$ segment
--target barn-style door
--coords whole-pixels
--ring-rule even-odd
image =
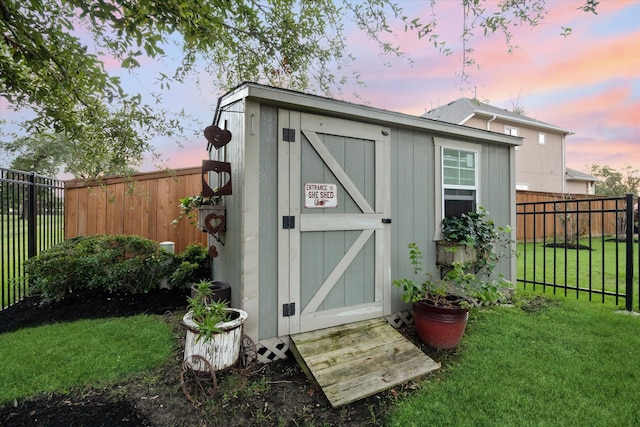
[[[388,251],[390,218],[389,129],[384,127],[282,110],[279,114],[278,177],[278,211],[281,224],[278,241],[279,300],[281,312],[279,318],[279,335],[294,334],[381,316],[385,313],[385,304],[390,283],[390,272]]]

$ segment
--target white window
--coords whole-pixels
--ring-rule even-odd
[[[477,180],[477,164],[478,152],[445,147],[442,147],[442,172],[443,194],[443,213],[444,217],[448,217],[459,216],[463,213],[473,212],[476,210]]]
[[[507,126],[505,126],[505,134],[513,136],[517,136],[519,135],[518,130],[518,128]]]
[[[441,223],[443,217],[456,215],[465,212],[475,211],[477,206],[481,206],[479,165],[482,164],[481,157],[482,146],[476,143],[459,141],[440,137],[434,137],[435,153],[435,168],[434,175],[436,190],[436,194],[434,210],[435,218],[434,241],[443,239]]]
[[[546,145],[546,134],[544,133],[539,133],[538,137],[538,141],[539,145]]]

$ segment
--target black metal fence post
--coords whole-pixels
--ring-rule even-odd
[[[634,263],[634,215],[633,203],[634,195],[631,193],[627,193],[626,196],[626,270],[626,302],[625,307],[627,311],[633,311],[633,285]]]
[[[27,240],[28,258],[36,256],[37,252],[36,238],[37,222],[37,206],[36,208],[37,200],[36,174],[33,172],[29,174],[28,184],[27,215]]]

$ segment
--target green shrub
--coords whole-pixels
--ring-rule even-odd
[[[210,258],[207,249],[201,245],[197,244],[193,244],[186,247],[184,251],[178,256],[177,266],[170,276],[170,282],[172,286],[181,289],[188,289],[194,283],[204,280],[209,280],[211,276]]]
[[[136,236],[114,235],[96,235],[96,236],[72,238],[50,248],[25,262],[25,270],[28,276],[30,293],[41,294],[43,301],[60,300],[66,293],[86,289],[102,289],[109,292],[143,293],[158,287],[162,277],[169,276],[175,268],[177,257],[161,249],[156,242]]]

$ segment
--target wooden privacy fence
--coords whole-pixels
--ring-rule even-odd
[[[575,237],[589,234],[593,236],[610,236],[623,235],[625,231],[625,221],[616,200],[609,199],[605,201],[602,196],[588,195],[557,194],[525,191],[517,191],[516,195],[517,209],[517,221],[516,225],[517,241],[538,241],[555,238],[562,241],[569,237]]]
[[[202,190],[201,166],[170,171],[135,174],[132,178],[134,184],[131,190],[121,177],[107,178],[100,183],[71,180],[65,182],[65,238],[81,235],[110,234],[120,234],[137,235],[158,241],[175,241],[177,254],[190,244],[197,243],[207,246],[207,233],[200,232],[185,219],[176,227],[171,223],[179,214],[179,198],[200,194]],[[523,215],[518,215],[516,229],[518,241],[556,237],[561,239],[566,227],[579,233],[588,226],[592,235],[619,235],[621,223],[615,212],[615,201],[597,201],[598,196],[544,193],[518,190],[515,197],[520,209],[538,209],[543,205],[546,212],[542,215],[535,215],[535,227],[531,222],[531,217],[525,227]],[[520,204],[572,200],[570,205],[564,204],[522,205]],[[610,211],[598,215],[597,219],[587,211]],[[563,212],[566,207],[570,212]]]
[[[200,194],[202,190],[201,167],[159,172],[142,173],[132,176],[132,185],[128,186],[122,178],[106,178],[101,183],[78,180],[66,181],[64,193],[65,215],[65,239],[81,235],[114,234],[136,235],[160,242],[167,241],[175,241],[175,253],[181,253],[188,244],[199,243],[207,247],[207,234],[198,230],[185,219],[176,227],[171,222],[179,216],[179,198]]]

